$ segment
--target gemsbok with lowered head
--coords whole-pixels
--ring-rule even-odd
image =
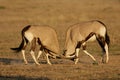
[[[109,57],[109,53],[108,51],[110,40],[109,36],[108,36],[106,27],[104,23],[100,21],[96,20],[92,20],[94,21],[91,21],[80,23],[73,25],[72,26],[68,28],[66,35],[66,39],[65,46],[64,54],[63,54],[66,58],[70,58],[75,61],[75,63],[76,65],[79,59],[78,56],[80,49],[81,46],[82,48],[84,53],[85,53],[89,56],[91,57],[95,64],[96,63],[97,63],[96,59],[89,53],[87,52],[86,47],[86,43],[92,41],[97,40],[101,47],[103,51],[102,62],[104,63],[108,63]]]
[[[38,61],[37,59],[38,59],[44,50],[47,59],[47,63],[51,65],[51,62],[49,60],[49,56],[58,56],[59,50],[59,45],[56,31],[52,28],[48,26],[36,25],[29,25],[25,27],[24,27],[21,33],[22,37],[22,41],[19,47],[17,48],[12,48],[10,49],[14,50],[18,52],[21,51],[22,53],[25,64],[29,63],[28,62],[26,59],[25,54],[25,49],[29,42],[31,45],[30,53],[34,61],[37,65],[40,65]],[[36,58],[34,53],[35,51],[36,44],[40,45],[40,49],[38,55],[36,60]]]

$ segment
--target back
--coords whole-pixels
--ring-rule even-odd
[[[84,38],[88,36],[91,32],[93,32],[97,34],[101,34],[101,36],[105,36],[106,31],[106,27],[104,25],[97,21],[87,21],[89,22],[85,22],[73,25],[72,27],[71,25],[70,32],[71,30],[71,34],[70,37],[71,35],[74,41],[74,37],[76,41],[76,37],[77,39],[79,36],[79,41],[83,40]],[[72,36],[73,35],[75,36]]]
[[[71,31],[79,31],[76,33],[80,33],[82,35],[87,36],[89,33],[94,32],[98,34],[102,33],[101,32],[101,31],[105,32],[106,29],[104,25],[97,21],[87,21],[89,22],[85,22],[73,25],[71,29],[73,30]],[[105,34],[106,33],[104,33],[104,34]]]

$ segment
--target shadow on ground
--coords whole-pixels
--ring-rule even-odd
[[[18,59],[4,58],[0,58],[0,64],[6,65],[19,64],[24,64],[24,63],[23,59]],[[50,59],[52,64],[63,64],[64,62],[64,60],[62,59]],[[42,59],[38,60],[40,64],[47,64],[47,63],[46,59]],[[28,59],[28,64],[34,64],[35,63],[34,60],[30,59]]]
[[[4,58],[0,58],[0,63],[7,65],[13,64],[16,63],[23,63],[23,60],[17,59]]]
[[[22,76],[0,76],[0,80],[51,80],[49,78],[45,77],[33,78],[29,78]]]

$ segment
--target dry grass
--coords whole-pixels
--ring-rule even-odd
[[[120,19],[120,0],[91,0],[93,1],[85,0],[15,0],[0,0],[0,79],[6,79],[11,80],[26,79],[57,80],[88,80],[116,80],[120,79],[120,67],[119,69],[120,63],[120,50],[120,33],[119,35],[120,25],[119,23]],[[31,59],[29,60],[30,64],[28,65],[24,65],[22,59],[23,61],[21,54],[16,54],[11,51],[10,48],[16,46],[20,43],[21,39],[20,31],[21,31],[23,27],[29,24],[46,24],[51,26],[56,29],[57,33],[59,37],[59,41],[61,50],[62,51],[64,46],[65,34],[66,29],[72,24],[84,21],[93,20],[97,20],[95,19],[103,21],[107,26],[111,39],[110,56],[110,60],[109,64],[101,64],[101,63],[97,66],[91,64],[92,62],[90,58],[85,55],[81,52],[80,56],[81,56],[79,63],[76,65],[71,61],[63,59],[52,60],[53,66],[51,66],[47,65],[45,60],[42,58],[40,61],[41,65],[39,66],[34,65],[32,60],[29,54],[27,54],[27,58]],[[88,45],[89,52],[90,51],[96,57],[99,62],[100,59],[100,48],[96,43],[92,43]]]

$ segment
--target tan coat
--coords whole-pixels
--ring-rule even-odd
[[[95,34],[99,34],[104,37],[105,37],[106,31],[106,29],[104,25],[97,21],[89,21],[87,22],[79,23],[71,26],[69,27],[66,34],[65,49],[66,51],[67,49],[67,53],[74,53],[75,52],[75,48],[77,44],[78,41],[82,41],[83,40],[92,32],[97,33]],[[96,39],[94,35],[93,37],[92,37],[87,41],[94,41]]]
[[[59,45],[57,35],[54,29],[48,26],[37,26],[34,25],[30,26],[30,27],[25,33],[25,37],[31,42],[34,37],[37,38],[39,38],[43,46],[46,46],[44,47],[51,51],[57,54],[59,53]]]

